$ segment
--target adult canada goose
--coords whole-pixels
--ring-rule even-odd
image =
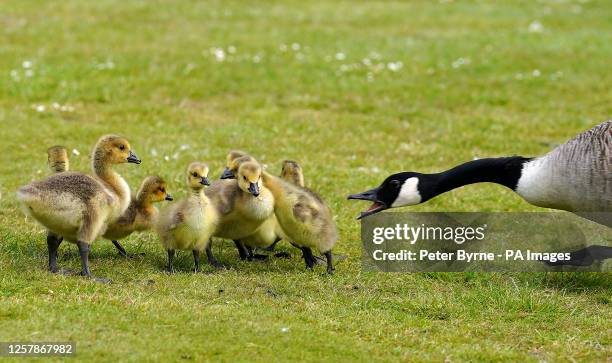
[[[59,271],[57,264],[57,250],[62,240],[54,236],[60,236],[78,246],[82,264],[82,275],[91,277],[88,257],[91,244],[104,232],[109,224],[117,220],[127,209],[131,199],[129,187],[123,178],[111,169],[112,164],[131,163],[141,164],[141,160],[133,153],[127,140],[121,136],[109,135],[99,138],[92,155],[94,175],[75,172],[64,172],[53,175],[42,181],[36,181],[20,188],[17,193],[17,197],[24,211],[52,232],[47,240],[49,253],[49,270],[53,272]],[[106,278],[97,281],[110,282]]]
[[[359,218],[365,217],[392,208],[420,204],[450,190],[474,183],[487,182],[495,183],[508,187],[528,202],[536,206],[569,211],[607,226],[612,227],[612,170],[612,121],[606,121],[579,135],[542,156],[533,158],[515,156],[474,160],[440,173],[428,174],[413,172],[404,172],[391,175],[378,187],[362,193],[350,195],[349,199],[367,200],[374,202]],[[596,251],[599,259],[612,257],[612,248],[602,248],[593,245],[592,253]],[[578,256],[590,252],[581,250],[576,252]]]
[[[109,225],[104,234],[103,237],[111,240],[114,245],[122,256],[128,257],[127,250],[117,241],[128,236],[135,231],[142,231],[150,229],[155,223],[158,213],[157,209],[153,203],[165,200],[172,201],[172,196],[167,193],[167,186],[165,182],[162,178],[155,176],[148,176],[142,183],[135,197],[131,201],[126,211],[113,223]],[[61,173],[69,170],[69,162],[67,150],[61,146],[55,146],[48,149],[48,165],[50,170],[55,173]]]

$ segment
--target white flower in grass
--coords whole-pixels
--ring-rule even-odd
[[[537,20],[532,22],[531,22],[528,27],[528,32],[533,33],[540,33],[542,32],[544,28],[542,24],[538,21]]]
[[[22,66],[24,69],[28,69],[32,67],[33,63],[29,60],[26,60],[22,62]]]
[[[255,55],[254,57],[253,55],[252,61],[255,63],[260,63],[261,61],[261,56],[259,55]]]
[[[221,48],[213,48],[213,50],[212,52],[217,62],[222,62],[225,60],[226,56],[225,51]]]
[[[471,63],[471,61],[469,58],[465,58],[461,57],[451,63],[452,68],[456,69],[461,67],[465,65],[467,65]]]
[[[46,108],[44,105],[37,105],[35,108],[36,111],[40,113],[45,112]]]
[[[20,79],[19,72],[16,70],[11,70],[10,73],[11,78],[15,81],[19,81]]]
[[[190,149],[190,145],[188,144],[183,144],[180,146],[180,150],[183,151]]]
[[[284,327],[279,330],[283,333],[285,333],[289,332],[289,328],[285,327]]]
[[[540,77],[541,73],[539,69],[536,69],[532,71],[533,78],[534,77]]]
[[[286,44],[280,44],[279,49],[282,52],[286,52],[287,50],[288,49]]]
[[[153,147],[150,151],[151,156],[156,157],[158,154],[157,150],[154,148]]]
[[[24,73],[25,76],[28,77],[32,77],[34,74],[33,70],[29,69],[27,69]]]
[[[391,62],[387,64],[387,68],[392,71],[394,72],[398,72],[403,66],[403,63],[400,61],[396,62]]]
[[[169,161],[170,159],[171,158],[167,155],[165,155],[164,158],[165,161]]]
[[[296,51],[300,50],[301,47],[299,43],[292,43],[291,47],[292,49],[292,50]]]
[[[75,156],[79,156],[80,154],[79,149],[78,151],[75,147],[72,151],[72,154]]]
[[[56,102],[53,102],[51,106],[53,107],[51,108],[58,110],[56,109],[60,109],[60,104]]]
[[[335,56],[336,60],[340,60],[338,61],[344,60],[346,59],[346,55],[344,53],[340,52],[337,52]]]
[[[231,53],[232,54],[236,53],[236,49],[237,50],[235,46],[229,46],[228,49],[228,53]]]

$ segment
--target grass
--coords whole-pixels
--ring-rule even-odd
[[[46,2],[6,0],[0,4],[0,138],[0,341],[77,341],[78,360],[249,361],[289,360],[312,361],[465,361],[606,361],[611,357],[611,274],[387,274],[361,273],[359,226],[355,219],[363,203],[345,201],[346,195],[377,185],[387,174],[400,170],[437,171],[476,157],[516,154],[537,155],[611,116],[612,9],[607,1],[475,1],[405,2],[327,1],[273,2],[264,6],[233,1],[78,1]],[[334,252],[349,256],[329,278],[321,268],[307,272],[293,248],[283,245],[294,257],[260,264],[240,262],[230,242],[215,243],[216,256],[233,270],[192,275],[190,254],[181,253],[177,266],[185,272],[170,276],[161,272],[165,256],[154,234],[133,235],[123,243],[132,252],[146,252],[141,259],[122,260],[107,241],[97,241],[92,250],[93,273],[115,280],[108,286],[73,277],[47,274],[43,229],[23,217],[13,195],[18,186],[46,176],[45,148],[60,143],[81,152],[72,157],[72,169],[89,170],[88,154],[97,137],[108,132],[126,135],[144,164],[118,168],[133,188],[149,174],[159,174],[170,181],[175,196],[184,196],[182,172],[190,160],[208,161],[214,178],[221,172],[225,152],[233,148],[247,149],[277,172],[282,159],[291,158],[302,163],[308,185],[319,192],[333,209],[341,236]],[[481,185],[456,190],[411,210],[420,211],[527,211],[536,209],[499,186]],[[60,249],[60,266],[78,269],[77,248],[66,243]]]

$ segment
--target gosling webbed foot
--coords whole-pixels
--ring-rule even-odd
[[[249,255],[248,251],[247,250],[243,244],[239,240],[235,240],[233,241],[237,249],[239,254],[239,258],[242,260],[247,260]]]

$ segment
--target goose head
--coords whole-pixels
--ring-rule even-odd
[[[69,169],[69,162],[67,150],[62,146],[53,146],[47,150],[48,158],[48,165],[51,170],[58,172],[65,171]]]
[[[188,166],[187,173],[187,183],[188,187],[194,190],[199,190],[206,186],[210,185],[208,178],[209,169],[207,164],[199,162],[193,162]]]
[[[232,167],[235,167],[235,171],[238,168],[236,167],[234,162],[235,160],[244,156],[248,155],[246,152],[238,150],[232,150],[227,154],[226,159],[226,165],[221,177],[221,179],[234,179],[235,177],[235,173],[231,171]]]
[[[244,155],[234,159],[228,163],[221,178],[222,179],[236,179],[238,170],[241,164],[249,162],[259,164],[255,158],[249,155]]]
[[[290,160],[284,160],[282,164],[281,177],[282,179],[295,181],[300,185],[304,186],[304,181],[303,172],[300,166],[297,162]]]
[[[140,164],[141,160],[131,149],[129,142],[123,137],[115,135],[108,135],[101,137],[96,145],[93,158],[107,164],[112,164],[131,163]]]
[[[166,182],[160,177],[156,176],[148,176],[143,182],[137,194],[139,200],[150,203],[164,201],[172,201],[173,197],[168,193],[167,186]]]
[[[259,196],[262,185],[262,177],[261,179],[262,171],[261,166],[256,162],[251,161],[247,161],[240,164],[237,174],[237,180],[239,188],[246,193],[250,193],[255,197]]]
[[[429,199],[431,182],[426,175],[413,172],[402,172],[387,177],[380,186],[361,193],[349,195],[348,199],[364,200],[374,202],[365,212],[362,212],[358,219],[381,212],[387,209],[405,206],[417,205]]]

